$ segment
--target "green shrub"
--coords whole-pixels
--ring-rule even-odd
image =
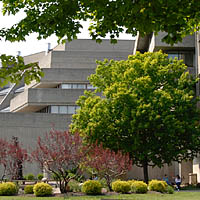
[[[101,192],[102,186],[100,182],[96,180],[89,180],[85,182],[84,182],[81,189],[83,193],[87,194],[88,195],[96,195],[101,194]]]
[[[81,189],[80,182],[79,182],[75,180],[71,180],[68,184],[68,185],[70,189],[70,191],[75,192],[81,192]]]
[[[130,183],[129,183],[125,181],[121,181],[119,180],[112,183],[112,190],[119,193],[128,193],[130,191],[131,187],[130,188]]]
[[[25,177],[26,180],[34,180],[35,178],[33,174],[31,172],[29,175],[28,173]]]
[[[131,191],[135,193],[141,193],[139,194],[146,193],[147,193],[148,189],[147,188],[147,184],[142,181],[134,181],[131,186]]]
[[[33,194],[34,193],[33,190],[34,185],[26,185],[24,189],[24,193],[27,194]]]
[[[131,185],[137,180],[129,180],[128,179],[127,184],[128,182],[131,188]]]
[[[43,178],[43,174],[38,174],[37,177],[38,180],[42,180]]]
[[[48,196],[52,195],[52,188],[49,184],[45,183],[38,183],[34,185],[33,190],[34,194],[37,196]]]
[[[166,182],[165,181],[153,180],[149,182],[149,190],[154,191],[161,192],[162,193],[167,192],[167,186],[168,186]]]
[[[18,193],[18,190],[17,185],[11,182],[7,182],[5,183],[1,183],[0,186],[0,196],[9,196],[14,195]]]
[[[174,192],[174,188],[173,187],[168,185],[167,188],[167,193],[169,194],[173,194]]]

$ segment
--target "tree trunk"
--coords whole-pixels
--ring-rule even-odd
[[[106,182],[108,187],[110,191],[112,191],[111,182],[109,177],[106,177]]]
[[[145,161],[143,163],[143,168],[144,180],[147,185],[149,180],[148,175],[148,163],[149,162]]]
[[[60,181],[60,191],[62,194],[67,193],[67,187],[68,181],[67,183],[63,181]]]

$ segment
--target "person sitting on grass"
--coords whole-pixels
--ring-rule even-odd
[[[163,178],[163,182],[164,180],[169,186],[170,184],[169,180],[166,173]]]
[[[181,179],[179,175],[177,175],[175,179],[176,187],[178,191],[180,191]]]

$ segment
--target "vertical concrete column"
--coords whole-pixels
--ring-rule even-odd
[[[200,157],[198,154],[198,158],[197,156],[193,161],[193,173],[196,174],[197,174],[197,182],[200,183]]]

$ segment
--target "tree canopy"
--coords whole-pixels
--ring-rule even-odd
[[[0,87],[2,87],[8,83],[9,82],[14,83],[18,83],[23,79],[26,84],[28,84],[33,80],[35,80],[39,82],[41,77],[44,75],[42,71],[39,67],[37,63],[35,63],[25,64],[23,58],[20,56],[15,57],[13,56],[7,56],[4,54],[0,56],[1,61],[2,61],[0,69]]]
[[[91,75],[89,79],[91,84],[98,89],[93,92],[85,92],[85,96],[81,96],[77,102],[80,109],[73,117],[72,130],[78,130],[87,142],[92,143],[98,142],[115,151],[121,150],[130,154],[135,164],[144,168],[144,179],[147,183],[148,177],[148,173],[147,166],[156,166],[161,167],[165,163],[169,164],[173,161],[179,161],[194,157],[199,150],[200,135],[199,122],[199,111],[196,107],[195,86],[197,80],[190,75],[182,61],[169,59],[167,55],[161,52],[140,54],[138,51],[135,55],[129,56],[128,60],[124,61],[105,60],[104,62],[99,62],[96,70],[96,74]]]
[[[3,4],[3,14],[14,15],[23,10],[27,16],[18,23],[7,29],[0,29],[0,37],[10,41],[16,41],[25,40],[25,36],[26,36],[34,32],[38,33],[38,39],[46,38],[54,33],[59,39],[66,38],[69,40],[76,38],[82,26],[79,20],[91,20],[91,24],[89,28],[92,38],[97,39],[104,38],[108,32],[111,39],[118,37],[120,33],[124,31],[135,36],[138,30],[143,35],[155,32],[163,31],[169,34],[163,39],[168,43],[172,44],[181,40],[186,35],[193,33],[199,29],[200,21],[200,17],[199,13],[200,7],[200,2],[195,0],[143,0],[72,0],[14,0],[0,0]]]
[[[38,39],[44,39],[54,34],[57,36],[59,41],[65,41],[62,39],[66,39],[69,41],[77,38],[77,34],[80,33],[82,27],[81,20],[89,20],[91,23],[89,29],[92,39],[99,41],[107,35],[105,34],[110,34],[111,42],[115,42],[120,33],[125,32],[136,36],[138,30],[142,36],[155,32],[163,31],[168,34],[162,40],[170,44],[176,43],[182,40],[182,38],[199,30],[200,20],[199,9],[200,11],[200,2],[195,0],[126,0],[53,0],[0,0],[3,4],[2,14],[7,15],[15,15],[22,10],[27,15],[19,22],[8,28],[0,28],[0,39],[13,42],[16,41],[25,41],[27,36],[33,33],[38,33]],[[1,80],[0,86],[5,85],[8,81],[15,82],[21,79],[20,73],[26,66],[19,66],[14,69],[10,67],[9,72],[16,77],[13,78],[7,75],[6,71],[0,72]],[[41,73],[36,70],[30,72],[26,72],[25,82],[29,83],[33,77],[37,79],[41,77]]]

